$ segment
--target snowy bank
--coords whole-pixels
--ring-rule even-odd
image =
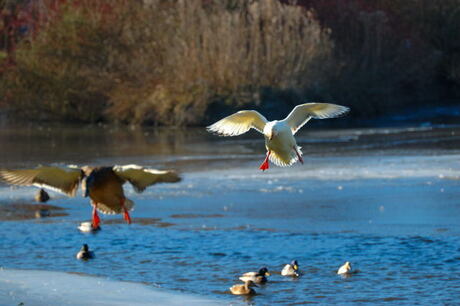
[[[79,275],[60,272],[39,271],[31,270],[18,270],[0,269],[0,305],[17,305],[23,303],[23,305],[138,305],[215,305],[224,304],[207,298],[168,291],[151,287],[138,283],[126,282],[109,280],[105,278]]]

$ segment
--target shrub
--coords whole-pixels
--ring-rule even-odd
[[[162,0],[138,1],[117,0],[87,1],[64,2],[40,26],[36,34],[21,42],[17,51],[17,65],[8,70],[2,84],[10,110],[21,115],[50,119],[94,121],[107,119],[132,123],[148,123],[174,125],[195,124],[201,122],[208,106],[213,102],[237,106],[252,102],[260,103],[260,93],[263,88],[286,89],[300,91],[313,86],[322,78],[326,69],[324,64],[333,46],[327,31],[322,29],[311,13],[300,7],[281,4],[276,0],[262,0],[250,2],[239,0],[213,1],[191,0],[166,1]],[[25,109],[34,111],[24,113]]]
[[[16,66],[8,68],[5,72],[2,82],[2,91],[7,93],[9,109],[18,116],[31,119],[92,122],[101,118],[107,101],[106,91],[111,87],[108,80],[111,75],[109,60],[112,50],[112,42],[115,38],[117,28],[112,27],[117,23],[110,15],[104,13],[107,3],[100,2],[80,1],[81,5],[76,5],[72,3],[62,5],[55,9],[40,26],[40,31],[22,40],[16,51]]]
[[[173,5],[165,6],[162,1],[150,1],[149,9],[152,13],[151,22],[145,25],[144,31],[154,32],[152,43],[159,44],[162,48],[156,48],[159,57],[150,59],[136,58],[149,67],[160,66],[159,74],[154,76],[139,91],[145,93],[141,99],[128,101],[113,97],[110,113],[117,117],[134,118],[135,122],[152,118],[160,123],[178,125],[199,123],[210,103],[217,101],[235,106],[240,106],[246,103],[258,101],[260,90],[265,87],[302,89],[322,73],[319,62],[329,55],[332,45],[326,32],[322,30],[309,12],[301,8],[281,4],[275,0],[265,0],[255,1],[250,4],[246,1],[212,1],[190,0],[178,1]]]
[[[330,79],[323,83],[323,96],[329,96],[330,100],[353,106],[353,114],[362,117],[371,117],[394,111],[400,111],[402,107],[409,107],[415,102],[434,100],[437,93],[433,83],[439,59],[437,55],[422,38],[418,32],[414,31],[404,15],[414,14],[417,9],[416,1],[394,0],[390,1],[382,0],[371,1],[361,0],[301,0],[298,4],[313,10],[323,26],[331,29],[331,37],[335,45],[333,57],[335,69],[331,70]],[[400,12],[404,8],[404,13]]]

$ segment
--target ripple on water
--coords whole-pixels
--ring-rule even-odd
[[[381,303],[389,302],[408,303],[419,301],[435,300],[434,296],[424,296],[419,293],[438,291],[444,294],[442,301],[451,302],[458,289],[459,279],[452,276],[460,273],[458,252],[460,244],[459,237],[439,235],[394,237],[351,232],[341,233],[300,233],[260,231],[241,229],[206,231],[191,231],[173,227],[161,227],[140,225],[108,224],[96,235],[84,235],[77,230],[73,221],[61,222],[57,231],[56,225],[30,222],[16,222],[0,223],[0,233],[10,232],[4,236],[0,254],[0,261],[10,268],[40,268],[50,270],[74,271],[154,284],[164,288],[177,289],[219,297],[227,301],[246,301],[228,294],[227,288],[239,282],[238,277],[244,272],[255,271],[262,266],[267,266],[272,273],[267,284],[258,289],[259,295],[254,297],[250,302],[266,304],[313,303]],[[77,262],[74,257],[82,243],[88,243],[96,254],[96,260],[85,263]],[[287,278],[279,274],[283,266],[296,258],[304,275],[299,278]],[[339,278],[334,272],[346,260],[350,260],[359,273],[347,279]],[[49,264],[50,245],[53,250],[53,265]],[[153,223],[159,222],[159,218],[152,218]]]

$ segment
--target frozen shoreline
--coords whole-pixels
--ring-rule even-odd
[[[17,305],[21,303],[25,305],[128,305],[221,305],[225,303],[203,297],[153,288],[140,283],[116,281],[101,277],[86,276],[61,272],[30,270],[0,269],[0,305]]]

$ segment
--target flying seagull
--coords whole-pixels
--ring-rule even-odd
[[[207,130],[222,136],[237,136],[245,133],[252,128],[263,134],[265,139],[265,145],[267,150],[266,157],[259,169],[266,171],[269,167],[269,160],[273,163],[281,167],[290,166],[297,161],[303,162],[301,149],[297,144],[294,136],[298,130],[306,124],[311,119],[322,119],[338,117],[348,112],[349,108],[344,106],[326,103],[304,103],[306,104],[297,105],[285,119],[281,120],[268,121],[265,117],[255,110],[243,110],[222,119],[207,127]]]

